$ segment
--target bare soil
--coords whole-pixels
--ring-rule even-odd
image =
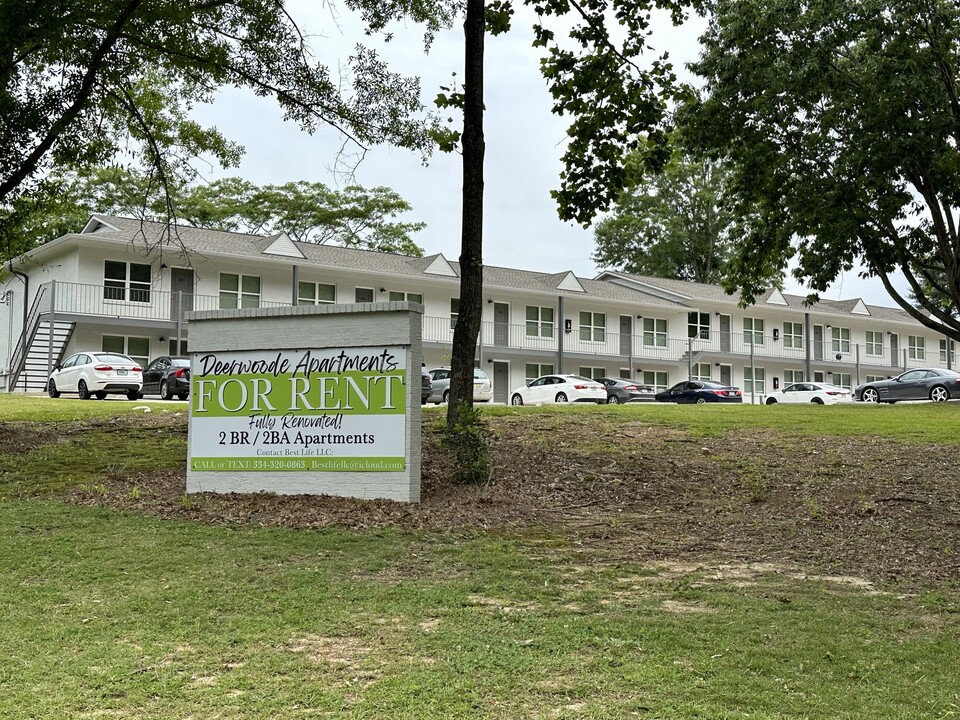
[[[318,528],[334,526],[353,529],[382,528],[453,532],[540,533],[569,540],[599,562],[773,563],[819,574],[855,576],[912,590],[960,585],[960,479],[956,446],[907,444],[879,437],[787,436],[768,430],[709,438],[693,437],[681,431],[634,422],[621,424],[614,434],[584,418],[486,417],[492,464],[490,480],[480,485],[456,484],[440,430],[429,421],[423,431],[422,499],[419,505],[315,496],[185,494],[185,470],[104,478],[106,492],[75,489],[64,496],[69,502],[117,508],[164,517],[220,524]],[[149,413],[128,421],[158,426],[157,430],[186,434],[186,418]],[[46,429],[26,431],[8,427],[0,441],[28,447],[48,441]],[[88,425],[78,424],[70,430],[81,434]]]

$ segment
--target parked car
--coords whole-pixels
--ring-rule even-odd
[[[702,404],[709,402],[738,403],[744,402],[740,388],[709,381],[691,381],[681,382],[664,391],[656,394],[655,399],[659,402],[691,403]]]
[[[139,399],[142,385],[142,369],[136,361],[123,354],[103,352],[80,352],[70,356],[62,363],[56,365],[47,382],[48,395],[53,398],[58,398],[64,393],[76,393],[80,399],[103,399],[109,394],[125,394],[129,400]]]
[[[638,381],[628,379],[608,378],[604,377],[597,380],[606,387],[608,405],[632,402],[655,401],[655,389]]]
[[[960,396],[960,373],[953,370],[927,368],[911,369],[891,379],[865,383],[858,386],[855,391],[855,398],[860,401],[877,403],[882,402],[894,403],[905,400],[931,400],[935,402],[943,402]]]
[[[830,384],[817,382],[799,382],[789,384],[781,390],[767,395],[764,402],[768,405],[773,405],[781,403],[809,403],[826,405],[853,401],[852,392],[844,388]]]
[[[429,373],[432,379],[432,389],[428,401],[437,404],[448,401],[451,376],[451,369],[447,367],[431,369]],[[487,402],[493,399],[492,383],[488,376],[480,369],[474,369],[474,380],[473,401],[478,402]]]
[[[425,367],[421,366],[421,405],[426,404],[432,392],[432,377]]]
[[[181,400],[186,400],[189,395],[190,387],[190,358],[179,356],[160,356],[151,361],[143,371],[143,383],[141,391],[141,396],[148,394],[158,394],[162,400],[171,400],[175,396]]]
[[[577,375],[567,374],[565,375],[546,375],[535,379],[526,384],[513,390],[510,396],[512,405],[561,403],[576,402],[589,402],[599,404],[605,404],[607,400],[607,394],[606,387],[600,382]]]

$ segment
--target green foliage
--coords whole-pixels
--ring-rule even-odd
[[[489,454],[480,409],[462,400],[459,403],[455,422],[450,426],[445,426],[444,445],[453,451],[455,476],[458,482],[465,484],[476,484],[487,482],[490,478]]]
[[[621,268],[629,273],[687,280],[703,283],[717,283],[724,277],[726,262],[730,252],[728,230],[733,219],[720,203],[727,174],[722,164],[707,160],[697,161],[676,151],[670,161],[658,172],[644,174],[642,160],[635,154],[628,162],[628,170],[635,168],[641,178],[622,193],[612,214],[599,222],[595,228],[596,248],[592,259],[600,266]]]
[[[842,273],[860,262],[868,275],[878,276],[891,296],[920,323],[960,339],[960,321],[947,307],[960,305],[960,235],[955,222],[960,205],[960,101],[956,81],[960,63],[960,7],[952,0],[873,0],[852,4],[843,0],[827,0],[812,4],[795,0],[715,0],[708,4],[712,15],[701,58],[691,69],[706,81],[703,98],[689,102],[678,117],[692,146],[711,156],[729,158],[733,172],[730,194],[738,222],[733,232],[737,247],[728,284],[742,288],[748,303],[767,285],[769,267],[784,268],[792,257],[797,262],[796,277],[819,293]],[[902,271],[922,313],[895,289],[889,276]]]
[[[423,250],[410,238],[425,224],[396,221],[397,216],[412,211],[411,206],[396,193],[385,186],[368,189],[354,185],[337,191],[322,184],[302,181],[280,185],[258,186],[239,178],[227,178],[201,185],[172,182],[162,187],[150,173],[108,166],[81,173],[56,173],[46,181],[50,191],[45,199],[34,203],[15,218],[8,219],[5,230],[22,239],[24,250],[80,229],[92,213],[107,213],[163,221],[171,216],[196,227],[235,232],[270,234],[285,232],[297,241],[335,244],[420,257]]]

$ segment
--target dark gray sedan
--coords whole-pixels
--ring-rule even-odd
[[[943,402],[960,396],[960,372],[944,369],[920,368],[906,371],[898,376],[887,380],[873,381],[859,385],[854,394],[858,401],[877,403],[881,402],[892,403],[909,400],[930,400],[936,402]]]
[[[597,380],[606,386],[608,404],[622,404],[620,403],[655,401],[655,389],[635,380],[602,377]]]

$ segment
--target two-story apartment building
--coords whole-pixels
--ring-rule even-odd
[[[30,251],[15,262],[0,286],[0,388],[10,392],[43,391],[50,366],[77,349],[121,351],[145,363],[158,354],[189,352],[191,310],[306,304],[411,301],[423,304],[423,360],[430,366],[449,363],[453,332],[459,313],[459,267],[441,254],[418,258],[291,241],[286,235],[266,237],[180,227],[172,230],[161,224],[97,214],[81,230]],[[606,271],[589,280],[571,272],[549,273],[489,266],[484,268],[484,307],[477,362],[493,379],[495,401],[506,402],[509,390],[542,373],[559,372],[635,378],[660,389],[690,377],[739,385],[749,401],[785,383],[806,379],[823,380],[847,387],[915,367],[956,367],[953,343],[911,319],[903,310],[866,304],[858,299],[803,305],[803,298],[771,289],[746,309],[716,286]]]

